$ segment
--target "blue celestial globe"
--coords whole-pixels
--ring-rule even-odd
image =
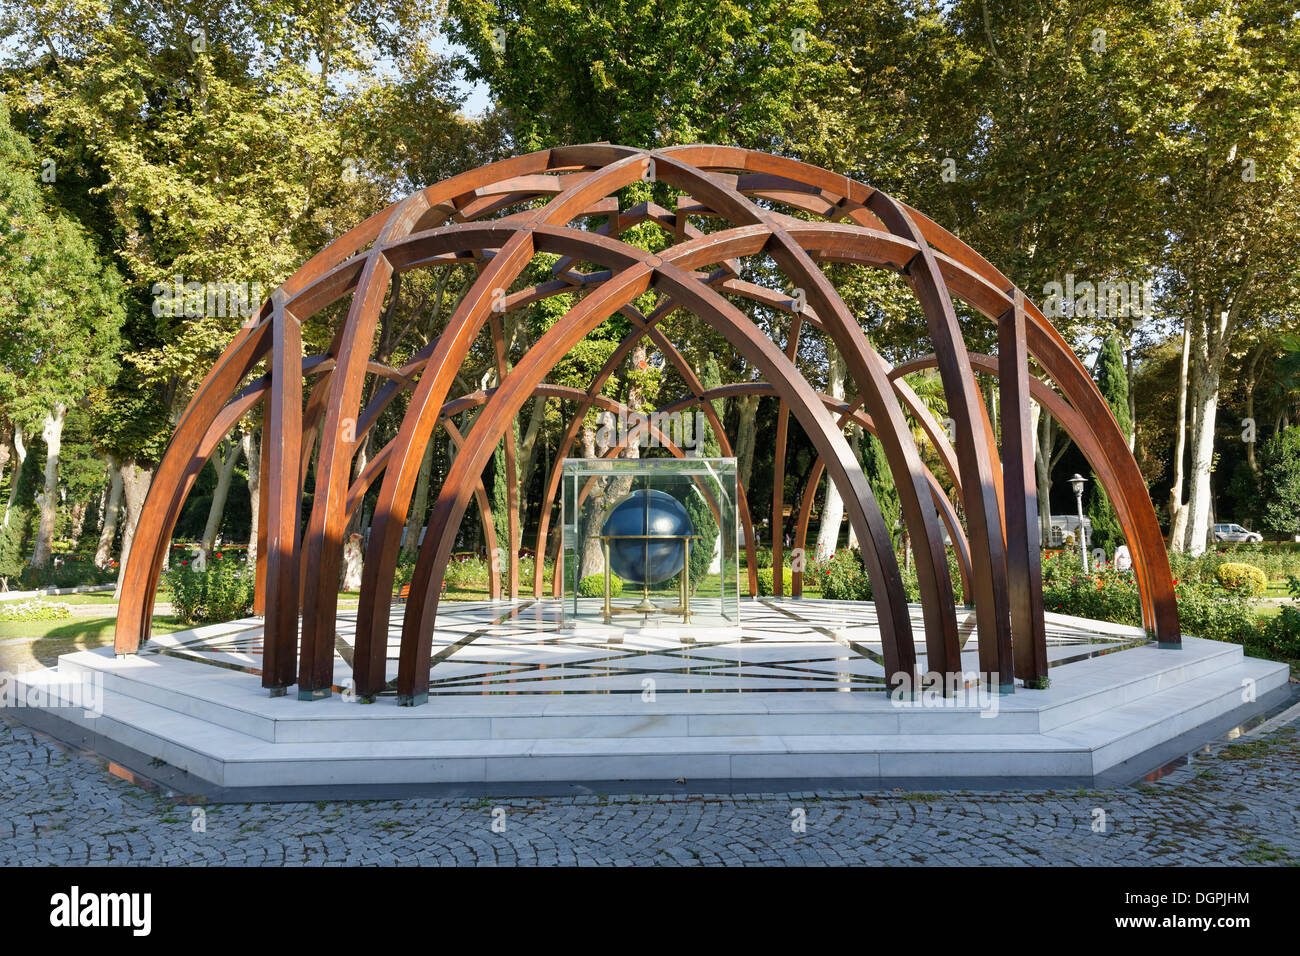
[[[634,491],[616,503],[602,526],[602,535],[652,535],[661,536],[692,535],[694,531],[688,512],[678,500],[663,491],[643,489]],[[610,570],[625,582],[636,585],[650,585],[659,583],[676,575],[684,566],[685,544],[679,537],[660,540],[640,538],[610,540]]]

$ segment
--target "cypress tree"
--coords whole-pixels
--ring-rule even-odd
[[[1128,437],[1133,432],[1129,411],[1129,389],[1121,344],[1117,335],[1110,335],[1105,340],[1097,363],[1096,378],[1099,390],[1110,406],[1122,432]],[[1093,527],[1089,546],[1104,548],[1109,558],[1113,557],[1115,550],[1124,543],[1124,536],[1117,517],[1105,491],[1094,475],[1087,515]]]

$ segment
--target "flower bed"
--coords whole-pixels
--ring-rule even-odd
[[[69,617],[72,613],[72,607],[66,603],[50,602],[35,600],[26,600],[8,603],[0,603],[0,621],[26,621],[55,620]]]

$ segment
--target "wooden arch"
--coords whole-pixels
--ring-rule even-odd
[[[581,410],[565,436],[566,450],[581,418],[638,340],[648,338],[671,363],[727,448],[709,391],[657,325],[676,308],[693,312],[743,355],[778,401],[778,476],[772,504],[780,520],[787,417],[794,415],[844,499],[873,587],[888,683],[915,683],[916,648],[897,559],[871,490],[840,429],[855,420],[880,438],[916,552],[928,673],[947,677],[961,670],[959,635],[942,529],[946,526],[959,553],[963,590],[975,605],[981,670],[992,685],[1009,693],[1016,678],[1038,687],[1047,669],[1029,402],[1038,401],[1070,431],[1116,506],[1138,572],[1145,624],[1163,646],[1178,646],[1180,631],[1167,555],[1146,487],[1109,408],[1070,347],[1022,292],[974,251],[918,212],[869,186],[794,160],[727,146],[685,146],[649,151],[604,143],[544,150],[494,163],[437,183],[376,214],[325,248],[282,285],[219,357],[186,407],[149,490],[126,567],[115,641],[117,653],[134,653],[147,638],[159,575],[180,508],[219,439],[257,402],[265,403],[257,583],[257,608],[266,612],[263,686],[312,698],[330,693],[342,540],[348,517],[368,489],[379,486],[360,595],[354,672],[359,695],[383,689],[393,585],[407,513],[424,449],[451,409],[482,405],[467,435],[448,430],[460,449],[437,495],[402,621],[397,694],[404,704],[424,701],[439,592],[461,516],[480,488],[482,469],[502,440],[513,458],[512,421],[529,398],[570,397]],[[824,262],[846,262],[896,271],[910,284],[926,317],[933,353],[924,363],[938,370],[954,425],[952,443],[867,337],[821,269]],[[469,264],[479,273],[439,336],[400,369],[372,359],[378,320],[391,280],[403,271]],[[633,331],[585,390],[559,391],[545,376],[576,343],[617,312],[632,321]],[[803,324],[815,326],[843,355],[857,400],[830,404],[802,377],[794,361]],[[561,293],[578,293],[578,301],[522,356],[508,357],[500,313]],[[498,385],[480,395],[449,399],[454,377],[485,326],[495,349]],[[325,354],[303,357],[300,323],[345,296],[350,307]],[[997,325],[999,347],[994,358],[968,354],[954,308],[954,295]],[[359,443],[395,398],[410,393],[397,435],[353,477]],[[909,414],[938,451],[966,518],[965,533],[912,438]],[[735,305],[735,297],[757,301],[790,313],[786,342],[778,345]],[[795,295],[756,286],[740,278],[741,259],[760,255],[776,263]],[[650,201],[622,209],[617,192],[646,178],[664,183],[678,194],[672,211]],[[659,224],[672,243],[655,255],[620,240],[625,230],[643,221]],[[998,375],[1002,413],[1000,442],[975,383],[976,370]],[[539,252],[558,256],[550,281],[519,289],[519,276]],[[510,541],[519,543],[514,469],[508,468]],[[304,476],[314,461],[316,478],[311,512],[300,521]],[[543,508],[534,591],[539,594],[549,508]],[[364,408],[360,403],[367,374],[384,379]],[[517,547],[510,549],[509,593],[518,593]],[[649,291],[659,295],[657,307],[643,315],[635,302]],[[705,234],[691,220],[720,219],[720,228]],[[1029,376],[1031,356],[1052,384]],[[549,504],[559,480],[553,469],[546,488]],[[783,565],[778,529],[773,559]]]

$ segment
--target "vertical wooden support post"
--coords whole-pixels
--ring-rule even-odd
[[[1030,689],[1046,688],[1048,670],[1041,572],[1041,548],[1033,437],[1030,430],[1029,381],[1023,292],[1016,288],[1013,307],[1000,318],[998,326],[998,355],[1001,405],[1002,445],[1008,585],[1015,674]]]
[[[269,424],[269,416],[264,412],[263,421],[258,438],[261,448],[259,456],[258,517],[258,527],[256,531],[256,542],[257,552],[254,573],[255,588],[253,614],[264,617],[266,605],[266,577],[267,561],[266,554],[268,538],[268,515],[270,487],[270,449],[267,440]]]
[[[263,686],[280,695],[294,682],[298,647],[299,580],[298,544],[300,519],[299,477],[302,437],[302,350],[300,321],[285,307],[279,291],[273,298],[273,346],[270,372],[271,384],[268,413],[264,420],[262,461],[267,464],[264,478],[266,539],[264,544],[266,576],[264,637]]]

